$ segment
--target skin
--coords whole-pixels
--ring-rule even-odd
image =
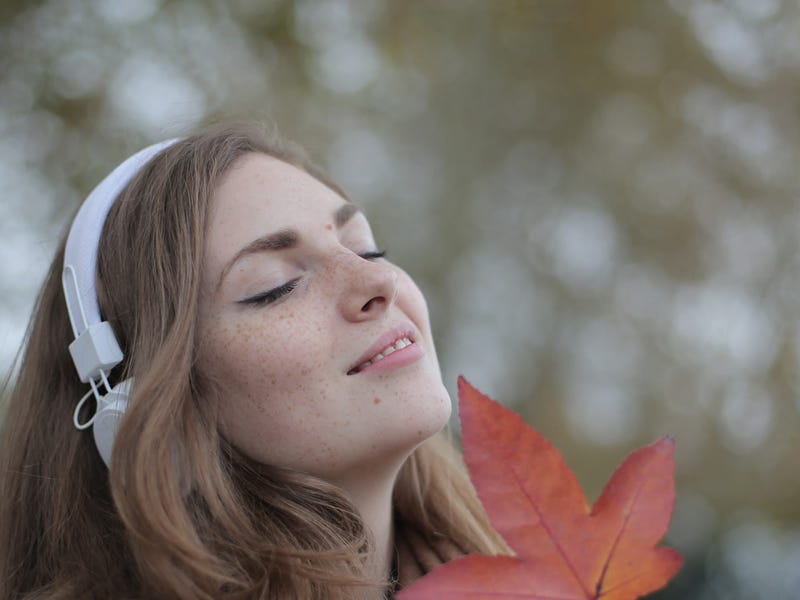
[[[339,224],[333,215],[348,202],[325,185],[298,168],[263,154],[249,154],[239,159],[213,194],[204,257],[198,366],[224,389],[223,432],[234,445],[256,460],[293,469],[322,478],[343,488],[357,505],[377,541],[380,559],[375,566],[385,573],[391,542],[391,490],[400,466],[417,445],[440,430],[450,416],[451,402],[441,379],[424,298],[408,274],[385,259],[371,257],[377,246],[364,214],[357,212]],[[409,364],[347,374],[379,337],[402,322],[410,325],[422,355]],[[295,243],[284,248],[261,247],[242,253],[254,240],[291,229]],[[293,281],[296,285],[289,293],[263,301],[264,294]]]

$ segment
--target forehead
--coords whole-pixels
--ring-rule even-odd
[[[303,170],[268,155],[251,153],[240,157],[223,178],[212,195],[206,234],[204,258],[206,275],[212,277],[221,272],[225,265],[243,246],[264,235],[287,229],[295,230],[302,236],[312,236],[334,221],[333,213],[347,201],[327,186]]]
[[[255,213],[268,215],[273,224],[273,229],[291,225],[283,221],[308,213],[317,214],[322,218],[328,218],[345,200],[330,188],[300,168],[265,154],[249,153],[239,158],[224,176],[212,195],[211,208],[212,225],[215,218],[227,213],[248,210],[253,217]]]

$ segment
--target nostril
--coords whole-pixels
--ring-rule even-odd
[[[362,306],[361,311],[364,312],[368,312],[373,309],[385,304],[386,300],[382,296],[378,296],[371,299],[366,303]]]

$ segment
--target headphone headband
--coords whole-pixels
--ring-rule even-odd
[[[104,223],[110,209],[123,189],[143,166],[159,152],[175,143],[178,139],[172,139],[155,144],[141,150],[128,158],[118,166],[96,186],[83,203],[73,221],[67,240],[65,252],[63,285],[72,326],[76,339],[91,325],[101,322],[97,293],[95,285],[98,246]],[[71,275],[67,276],[69,270]]]
[[[91,389],[78,403],[73,414],[73,423],[79,429],[85,429],[94,424],[94,437],[99,452],[105,463],[109,466],[115,432],[125,408],[132,381],[128,379],[112,389],[107,378],[108,372],[123,360],[123,355],[109,323],[101,320],[96,285],[97,256],[100,238],[107,215],[120,193],[142,167],[158,153],[179,140],[171,139],[144,148],[124,161],[96,186],[81,206],[72,223],[66,243],[62,279],[67,309],[75,338],[68,347],[81,381],[90,385]],[[96,401],[96,411],[89,421],[80,424],[79,414],[86,400],[93,395]],[[101,393],[100,384],[105,388],[106,394]]]

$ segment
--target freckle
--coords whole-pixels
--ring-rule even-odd
[[[375,398],[374,396],[373,403],[376,405],[380,404],[381,400],[380,398],[376,396]]]
[[[333,224],[328,223],[325,227],[326,230],[332,230],[333,228]]]

